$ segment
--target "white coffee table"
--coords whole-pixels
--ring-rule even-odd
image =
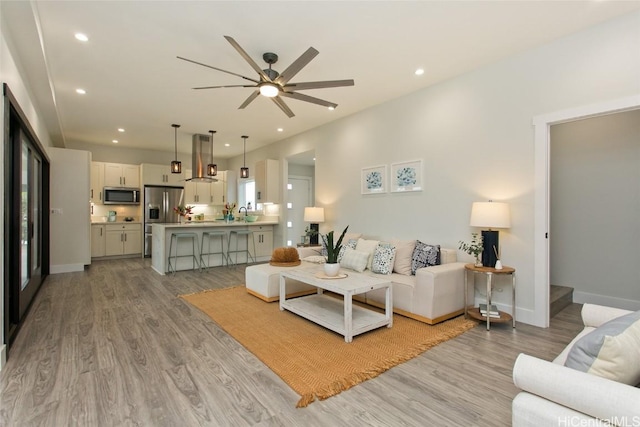
[[[319,266],[300,268],[280,272],[280,310],[287,310],[344,336],[347,343],[352,342],[354,336],[383,326],[392,327],[393,322],[391,281],[383,276],[375,277],[347,270],[341,270],[340,273],[346,273],[347,277],[339,279],[320,278],[316,276],[323,273],[323,267]],[[386,289],[385,308],[385,314],[361,306],[353,305],[352,296],[380,288]],[[316,294],[301,297],[286,299],[286,283],[287,279],[292,279],[315,286],[318,290]],[[343,296],[343,300],[323,294],[324,289]]]

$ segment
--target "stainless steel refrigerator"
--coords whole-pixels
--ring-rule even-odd
[[[152,223],[179,223],[179,217],[173,208],[178,206],[182,201],[184,189],[181,187],[145,186],[144,191],[144,257],[150,257],[152,253]]]

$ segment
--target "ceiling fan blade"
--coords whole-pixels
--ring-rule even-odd
[[[284,85],[314,58],[318,55],[318,51],[312,47],[311,47],[306,51],[287,68],[280,75],[276,80],[277,83]]]
[[[292,111],[286,104],[279,96],[278,96],[271,98],[276,105],[290,118],[294,117],[295,115]]]
[[[303,101],[308,102],[327,107],[331,107],[333,108],[337,107],[337,104],[330,102],[317,98],[302,94],[293,92],[289,93],[290,92],[280,92],[278,96],[283,96]]]
[[[183,57],[177,56],[177,58],[185,61],[189,62],[209,68],[229,74],[240,77],[247,80],[257,83],[259,83],[259,81],[239,74],[212,66],[192,60]]]
[[[197,87],[191,88],[197,90],[202,89],[206,89],[223,88],[246,87],[255,87],[255,85],[224,85],[220,86],[211,86],[201,87]]]
[[[259,66],[233,38],[229,36],[224,36],[227,41],[232,45],[245,60],[260,76],[263,80],[271,82],[271,80]]]
[[[348,80],[322,81],[315,82],[311,82],[291,83],[284,85],[284,89],[288,91],[292,91],[312,89],[323,88],[339,87],[348,86],[354,86],[354,80],[350,79]]]
[[[259,90],[255,90],[238,108],[239,109],[243,109],[247,107],[255,98],[259,96],[260,93]]]

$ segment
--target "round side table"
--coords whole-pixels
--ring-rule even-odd
[[[511,267],[505,266],[499,270],[489,267],[478,267],[473,264],[465,264],[465,276],[464,281],[465,285],[464,298],[464,304],[465,318],[469,317],[486,322],[487,330],[490,330],[490,323],[503,323],[512,322],[512,327],[516,328],[515,317],[515,304],[516,288],[515,269]],[[500,317],[491,317],[490,313],[491,307],[493,279],[493,275],[511,275],[512,281],[512,315],[502,311],[498,311]],[[483,273],[486,277],[486,293],[487,315],[485,316],[480,313],[479,307],[469,307],[467,302],[468,294],[468,273],[472,272],[474,275]]]

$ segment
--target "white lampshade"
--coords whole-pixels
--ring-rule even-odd
[[[320,207],[305,207],[304,216],[304,221],[312,223],[320,223],[324,222],[324,208]]]
[[[497,202],[488,202],[473,202],[470,221],[470,226],[474,227],[493,228],[510,228],[510,211],[507,203]]]
[[[266,83],[259,86],[260,94],[266,97],[274,97],[278,95],[279,91],[278,87],[274,85],[269,83]]]

